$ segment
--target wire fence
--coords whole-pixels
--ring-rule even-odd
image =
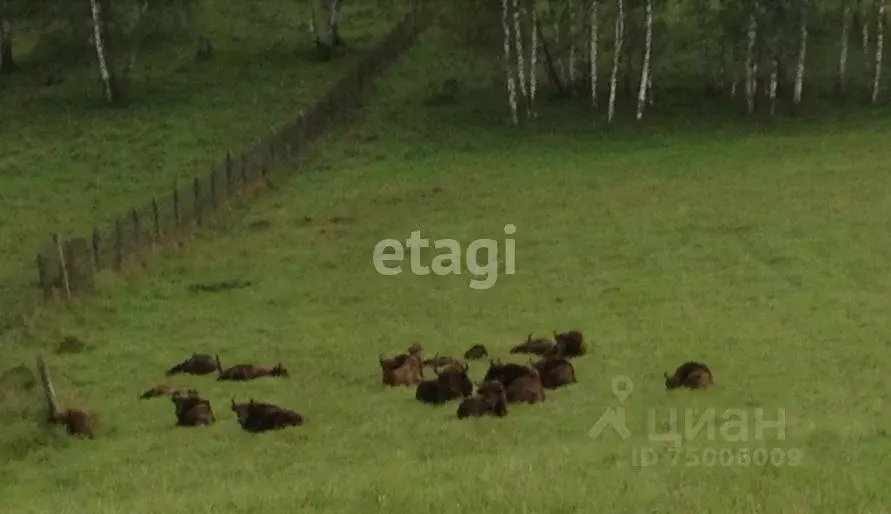
[[[117,216],[108,226],[95,226],[89,235],[64,238],[57,234],[37,256],[39,283],[47,299],[62,294],[68,297],[93,290],[93,276],[96,271],[107,269],[120,270],[133,257],[158,245],[182,241],[181,235],[200,228],[209,216],[231,199],[244,196],[251,189],[265,185],[269,173],[296,170],[297,166],[275,166],[304,157],[310,144],[325,132],[332,122],[358,104],[361,94],[405,51],[409,48],[427,25],[427,17],[414,9],[347,74],[299,116],[253,146],[236,155],[229,151],[218,165],[208,173],[197,176],[185,186],[173,188],[169,195],[153,198],[144,205],[133,207]]]

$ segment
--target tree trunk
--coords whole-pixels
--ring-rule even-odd
[[[869,43],[870,39],[869,32],[869,13],[872,11],[869,8],[869,2],[872,0],[866,0],[864,3],[865,7],[861,9],[861,41],[864,63],[865,69],[869,70],[871,67],[869,52]]]
[[[803,85],[803,79],[805,71],[805,66],[808,34],[807,15],[807,3],[802,6],[800,25],[800,43],[794,82],[793,99],[793,104],[798,105],[801,101]]]
[[[521,14],[521,7],[518,0],[513,0],[513,17],[514,39],[516,55],[517,82],[519,85],[520,95],[523,103],[528,106],[528,99],[525,74],[524,54],[523,52],[521,22],[520,16]],[[529,110],[526,108],[526,117],[529,118]]]
[[[647,88],[650,82],[649,78],[649,74],[652,39],[652,29],[653,15],[652,0],[646,0],[645,44],[640,83],[638,97],[636,117],[639,122],[642,118],[647,97]]]
[[[568,78],[570,86],[570,92],[571,96],[575,96],[577,87],[576,66],[576,42],[575,37],[576,15],[576,5],[571,5],[566,8],[569,10],[569,26],[566,34],[569,42]]]
[[[5,73],[10,73],[16,70],[17,66],[14,60],[12,34],[11,24],[9,20],[7,8],[8,0],[2,0],[0,15],[0,72]]]
[[[598,82],[597,84],[598,69],[597,65],[599,36],[599,0],[591,0],[590,7],[590,46],[589,50],[590,66],[591,99],[592,105],[596,110],[598,106],[597,96]]]
[[[561,40],[562,24],[562,16],[565,8],[561,2],[558,7],[555,7],[553,3],[549,2],[554,16],[554,38],[553,43],[557,53],[555,62],[559,75],[561,83],[566,84],[566,76],[562,53],[560,44]]]
[[[746,93],[747,111],[750,115],[754,113],[755,101],[755,72],[754,53],[757,34],[757,22],[754,14],[750,14],[747,34],[748,40],[746,60]]]
[[[842,17],[842,25],[840,47],[840,53],[838,67],[838,73],[837,94],[842,97],[846,94],[846,73],[849,41],[849,37],[851,18],[851,8],[849,4],[845,4]]]
[[[504,53],[504,58],[507,83],[509,104],[511,112],[511,120],[515,126],[518,122],[516,88],[511,60],[510,47],[510,36],[511,32],[508,22],[509,17],[508,0],[502,0],[502,25],[504,36],[504,43],[503,47]]]
[[[775,56],[772,62],[770,77],[769,86],[770,114],[773,118],[775,111],[777,94],[778,74],[778,60]]]
[[[531,14],[530,31],[531,35],[529,75],[529,108],[530,114],[533,119],[537,117],[534,104],[537,86],[537,58],[539,45],[538,44],[536,27],[538,22],[536,0],[531,0]]]
[[[339,0],[327,0],[326,7],[328,11],[328,27],[329,45],[334,46],[339,46],[342,42],[339,32],[339,16],[340,18],[341,5]]]
[[[107,50],[102,37],[102,28],[104,24],[102,20],[102,12],[100,0],[91,0],[94,45],[96,50],[100,74],[104,86],[105,98],[107,103],[112,104],[118,100],[116,81],[110,61],[107,54]]]
[[[883,41],[885,6],[885,0],[880,0],[877,16],[875,66],[875,71],[872,92],[872,103],[878,102],[878,97],[882,67]]]
[[[608,108],[608,124],[612,121],[615,111],[615,105],[617,81],[619,70],[620,58],[622,50],[624,34],[624,0],[617,0],[617,6],[618,10],[616,18],[614,52],[612,70],[610,82],[610,88]]]
[[[558,95],[562,96],[565,91],[564,87],[559,75],[555,62],[549,49],[548,43],[541,28],[540,23],[535,23],[535,29],[538,37],[541,41],[541,47],[544,55],[546,67],[546,71],[551,82],[557,90]]]

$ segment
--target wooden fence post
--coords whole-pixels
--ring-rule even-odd
[[[42,353],[39,353],[37,360],[38,373],[39,373],[41,382],[43,386],[48,409],[49,411],[50,419],[54,418],[59,411],[58,408],[58,403],[48,367],[43,357]]]
[[[225,161],[226,185],[226,195],[227,199],[231,197],[232,193],[232,164],[231,151],[227,150],[226,155]]]
[[[159,240],[161,236],[160,220],[158,203],[156,198],[152,198],[152,208],[153,222],[154,236],[155,240]]]
[[[123,237],[122,226],[120,218],[116,218],[115,223],[116,242],[115,243],[115,268],[120,269],[122,265],[123,257]]]
[[[71,291],[68,277],[68,273],[60,236],[54,233],[52,237],[54,241],[61,268],[63,284],[67,299],[71,299]]]
[[[194,180],[194,198],[196,221],[196,223],[199,227],[202,223],[202,207],[200,199],[200,182],[198,177],[196,176]]]
[[[131,215],[133,224],[134,238],[134,246],[137,251],[140,249],[141,243],[140,239],[141,231],[141,226],[140,217],[137,209],[133,208],[131,210]]]
[[[92,234],[92,244],[94,263],[97,271],[101,269],[100,238],[100,234],[98,228],[94,226]]]

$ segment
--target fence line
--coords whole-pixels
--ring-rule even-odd
[[[208,216],[232,199],[241,196],[253,187],[263,185],[277,163],[304,156],[311,142],[321,136],[334,120],[358,104],[362,92],[414,43],[417,37],[427,26],[428,18],[418,11],[412,11],[399,22],[372,51],[313,104],[296,118],[238,155],[227,152],[221,162],[206,174],[200,174],[183,187],[173,186],[168,196],[151,198],[144,206],[135,206],[115,218],[112,224],[102,229],[95,225],[89,237],[64,238],[59,234],[52,234],[53,241],[37,255],[37,268],[40,286],[47,300],[62,293],[67,296],[93,291],[93,272],[105,269],[120,270],[131,257],[161,244],[183,240],[180,236],[201,226]]]

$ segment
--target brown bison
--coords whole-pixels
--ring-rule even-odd
[[[482,359],[488,357],[488,353],[486,347],[480,344],[476,344],[465,351],[463,355],[466,360],[475,360]]]
[[[452,368],[461,368],[464,364],[456,358],[447,356],[439,356],[437,353],[434,357],[426,359],[422,361],[423,366],[432,368],[434,370],[447,367]]]
[[[587,351],[582,332],[574,330],[558,334],[555,329],[553,332],[555,341],[555,344],[552,350],[545,355],[548,356],[567,358],[571,358],[583,356]]]
[[[447,402],[444,392],[437,379],[432,380],[424,380],[418,383],[416,388],[415,399],[423,403],[427,403],[436,405],[440,405]]]
[[[480,417],[486,414],[499,417],[503,417],[508,415],[506,394],[503,386],[498,380],[485,383],[479,387],[476,396],[465,398],[459,406],[457,413],[458,419],[463,419],[469,417]]]
[[[280,362],[275,366],[271,368],[267,368],[252,364],[238,364],[227,369],[223,370],[219,360],[219,356],[217,354],[216,359],[217,366],[219,370],[218,381],[245,381],[260,378],[265,376],[278,377],[288,377],[289,373]]]
[[[669,376],[667,372],[664,375],[666,389],[672,389],[682,387],[693,389],[700,389],[709,387],[714,384],[712,372],[706,364],[694,361],[689,361],[680,365],[672,376]]]
[[[522,353],[540,355],[542,356],[554,351],[555,344],[550,340],[543,338],[532,339],[532,332],[527,337],[526,341],[514,347],[510,351],[511,354],[517,354]]]
[[[94,439],[94,435],[90,418],[85,412],[73,409],[69,409],[64,411],[55,412],[50,415],[50,421],[57,424],[62,424],[66,426],[66,430],[69,435],[90,439]]]
[[[178,391],[172,395],[172,402],[174,402],[177,421],[176,426],[186,426],[190,427],[202,425],[210,425],[215,422],[215,418],[213,414],[210,402],[200,397],[196,390],[190,390],[185,394]]]
[[[497,380],[506,388],[509,387],[516,380],[531,374],[533,370],[530,367],[519,364],[511,363],[504,364],[499,361],[490,360],[490,365],[482,381],[487,382]]]
[[[419,384],[423,379],[423,365],[420,353],[422,350],[419,344],[414,344],[408,349],[408,353],[399,355],[388,359],[381,355],[379,360],[382,371],[382,384],[389,386],[405,386]]]
[[[508,403],[526,403],[533,404],[542,401],[546,399],[540,376],[537,370],[531,367],[530,373],[515,380],[506,388],[506,395]]]
[[[458,369],[448,369],[440,372],[435,370],[438,378],[431,380],[426,380],[419,383],[416,389],[416,399],[422,402],[440,405],[460,397],[469,397],[473,392],[473,384],[467,375],[468,365],[464,365]]]
[[[169,376],[180,373],[184,373],[198,375],[206,375],[219,370],[217,362],[212,355],[194,353],[189,358],[169,369],[165,374]]]
[[[166,385],[159,385],[144,392],[138,397],[141,399],[146,399],[161,396],[171,396],[179,391]]]
[[[530,364],[538,371],[543,388],[554,389],[568,385],[577,382],[574,367],[570,361],[564,358],[557,358],[551,357],[542,359],[533,363],[530,359]]]
[[[246,431],[254,433],[284,428],[290,426],[301,426],[304,422],[303,417],[297,412],[268,403],[256,402],[252,399],[246,403],[237,404],[232,398],[231,408],[237,415],[240,426]]]

